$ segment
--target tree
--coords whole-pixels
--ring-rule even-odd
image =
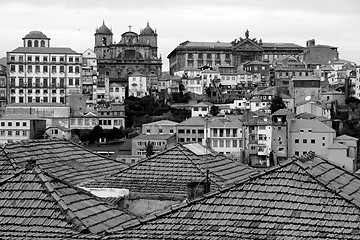
[[[146,146],[146,157],[149,157],[153,155],[154,153],[153,147],[154,147],[153,143],[152,143],[149,141]]]
[[[278,110],[281,109],[285,109],[286,107],[286,106],[281,96],[278,95],[276,96],[272,99],[269,109],[270,107],[271,113],[272,114]]]
[[[217,116],[219,114],[220,110],[218,106],[213,105],[212,107],[211,105],[210,112],[213,116]]]

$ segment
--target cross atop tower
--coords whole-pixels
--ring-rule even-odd
[[[129,25],[128,28],[129,26],[129,31],[131,31],[131,27],[133,26]]]

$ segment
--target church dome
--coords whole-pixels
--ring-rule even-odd
[[[149,35],[154,34],[155,34],[154,30],[149,26],[149,22],[148,22],[146,27],[142,30],[141,34]]]
[[[105,25],[103,21],[103,25],[99,28],[96,30],[96,34],[112,34],[111,30],[107,27]]]
[[[32,31],[26,35],[23,39],[50,39],[47,36],[40,31]]]

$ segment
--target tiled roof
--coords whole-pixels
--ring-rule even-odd
[[[166,140],[174,136],[174,134],[141,134],[137,136],[132,139],[141,140]]]
[[[108,240],[115,239],[266,239],[359,239],[360,223],[360,179],[347,171],[321,158],[309,153],[308,155],[286,161],[275,167],[250,179],[236,183],[232,186],[206,195],[189,202],[185,202],[162,212],[150,215],[139,221],[125,226],[125,230],[104,238]]]
[[[134,217],[115,207],[104,202],[87,192],[72,186],[70,184],[42,171],[34,162],[29,161],[25,167],[17,171],[12,175],[4,179],[0,180],[0,238],[11,237],[14,239],[24,238],[25,239],[34,238],[38,239],[40,238],[47,239],[51,238],[62,239],[73,238],[73,235],[81,233],[88,234],[102,234],[108,231],[115,231],[121,229],[121,225],[125,222],[131,221]]]
[[[186,198],[187,194],[187,183],[194,181],[204,180],[206,177],[206,171],[209,170],[209,178],[211,182],[211,189],[217,189],[223,185],[249,177],[249,175],[256,174],[257,171],[247,166],[236,162],[221,155],[208,154],[204,155],[202,154],[198,155],[187,148],[180,145],[178,145],[154,156],[140,161],[140,162],[120,171],[112,176],[83,185],[88,188],[111,188],[128,189],[131,194],[149,197],[154,196],[160,196],[172,198]]]
[[[31,47],[19,47],[10,52],[11,53],[32,53],[51,54],[70,54],[79,55],[81,54],[76,52],[70,48],[54,47],[39,48]]]
[[[43,170],[53,174],[59,178],[75,185],[80,183],[111,174],[127,166],[127,165],[111,159],[104,157],[78,145],[64,140],[46,139],[48,140],[32,140],[13,143],[4,145],[0,150],[0,166],[8,166],[10,161],[15,170],[22,167],[27,161],[30,158],[36,159],[37,163]]]
[[[146,126],[150,126],[157,125],[155,126],[159,125],[163,126],[164,125],[168,125],[172,126],[173,125],[177,125],[178,123],[179,122],[175,122],[170,120],[161,120],[153,122],[152,122],[144,124],[143,123],[143,127]]]
[[[356,138],[349,136],[345,134],[341,135],[337,137],[334,138],[334,140],[358,140],[358,138]]]
[[[177,125],[178,127],[181,126],[197,126],[202,125],[200,126],[205,126],[206,121],[205,120],[205,119],[201,117],[196,116],[185,120]]]
[[[327,125],[316,119],[291,119],[290,130],[290,132],[299,132],[301,128],[302,129],[312,129],[312,132],[323,133],[329,133],[334,132],[336,131]]]
[[[214,104],[212,104],[208,102],[201,102],[197,103],[191,106],[194,107],[210,107]]]
[[[215,119],[210,122],[209,121],[208,127],[211,128],[241,128],[242,126],[242,122],[238,119],[232,119],[222,118],[220,119]]]
[[[296,77],[292,77],[292,81],[308,80],[316,80],[320,81],[320,78],[316,76],[294,76]]]
[[[42,120],[46,121],[45,119],[38,117],[34,115],[22,114],[23,115],[14,114],[11,114],[4,116],[0,118],[1,121],[2,119],[9,120]]]

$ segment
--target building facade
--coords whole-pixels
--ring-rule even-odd
[[[96,106],[97,102],[97,81],[98,83],[97,76],[97,61],[95,53],[90,49],[87,49],[82,55],[82,94],[86,96],[86,102],[87,106],[91,107]]]
[[[255,60],[271,62],[283,56],[292,55],[297,55],[303,52],[304,47],[291,43],[264,43],[261,39],[251,38],[249,36],[249,31],[246,31],[245,38],[240,38],[230,42],[194,42],[186,41],[180,44],[168,55],[170,71],[171,74],[185,67],[189,67],[200,68],[206,66],[214,67],[223,64],[227,64],[236,67],[236,68],[244,63]]]
[[[0,118],[0,144],[10,143],[18,141],[31,139],[38,138],[42,138],[42,134],[45,132],[46,126],[46,120],[34,116],[28,115],[11,115]]]
[[[161,75],[162,61],[160,57],[158,57],[158,43],[157,38],[159,34],[151,28],[148,23],[146,27],[138,34],[132,31],[130,26],[128,31],[122,34],[120,42],[116,43],[111,30],[104,24],[95,31],[95,44],[94,51],[97,57],[97,61],[99,72],[99,77],[100,81],[108,80],[110,84],[113,83],[118,83],[123,86],[127,86],[129,77],[135,72],[139,72],[148,78],[158,77]]]
[[[39,31],[32,31],[23,38],[23,46],[7,53],[7,60],[9,76],[9,90],[10,94],[9,99],[9,103],[30,103],[34,102],[41,103],[66,103],[66,97],[71,94],[76,93],[81,93],[82,86],[81,71],[82,64],[81,59],[81,54],[69,48],[50,47],[50,39],[46,35]]]
[[[173,121],[167,120],[163,120],[159,121],[148,123],[142,125],[142,134],[175,134],[176,132],[176,127],[178,124],[178,123]]]

